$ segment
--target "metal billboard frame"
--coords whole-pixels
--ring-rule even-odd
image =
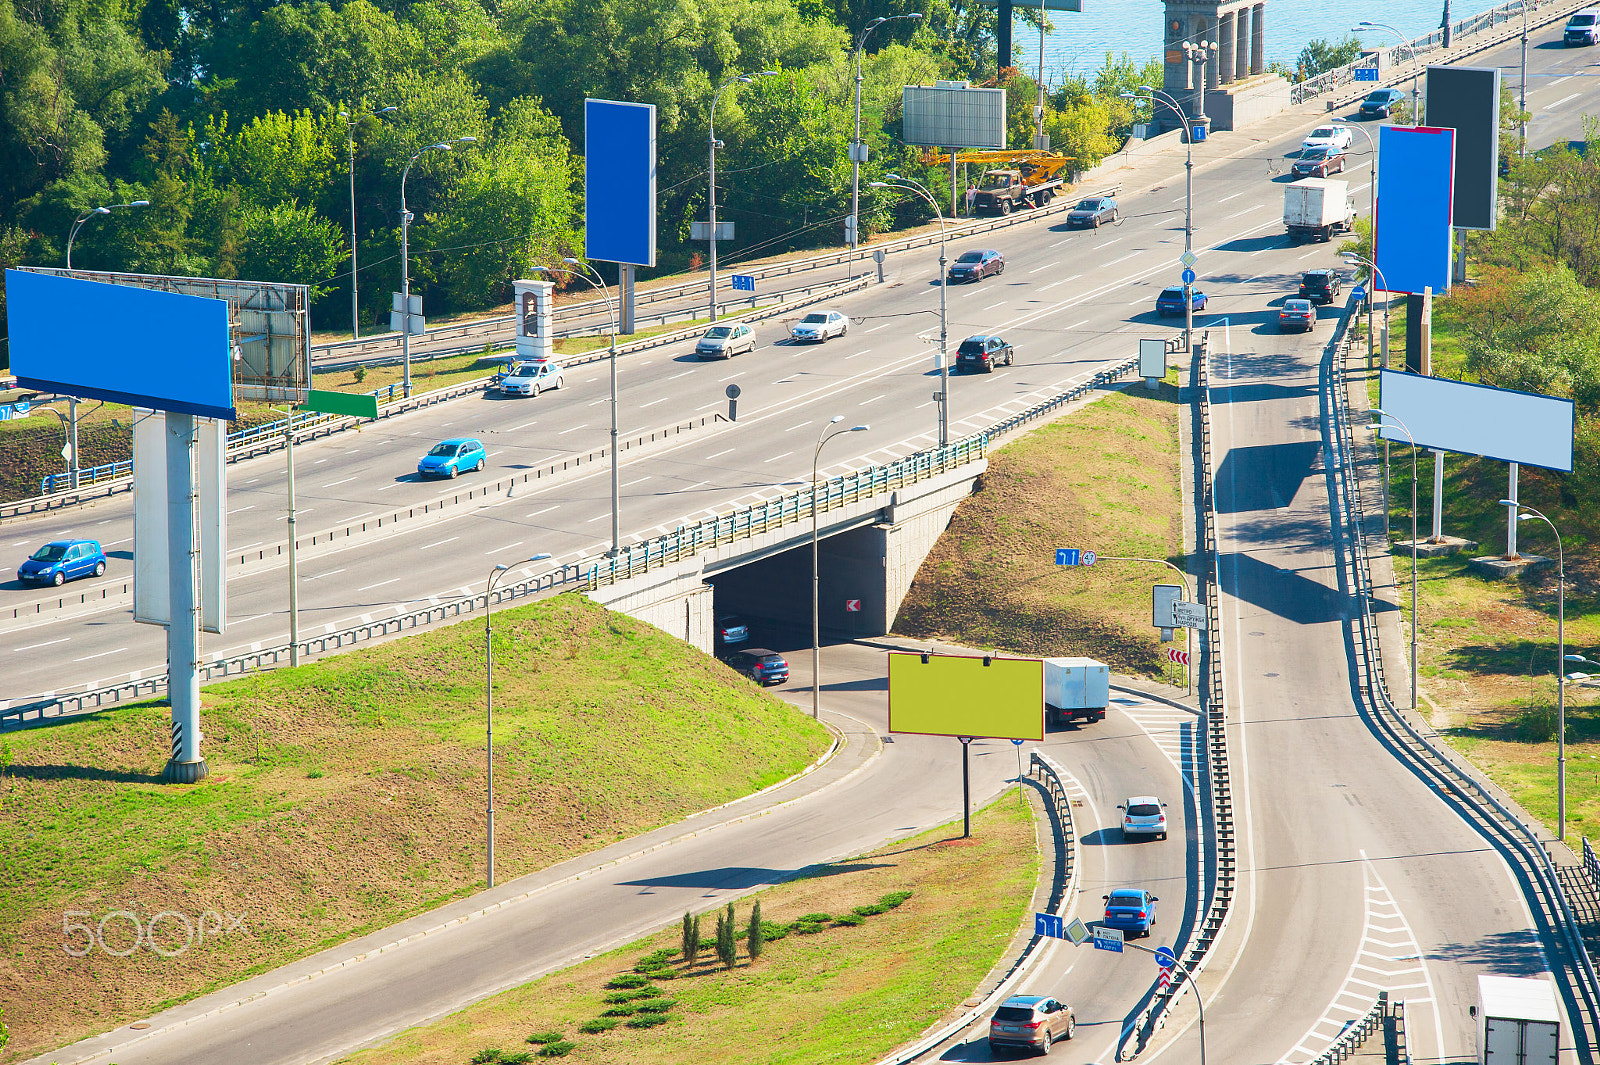
[[[902,88],[902,141],[907,144],[928,147],[1005,149],[1006,121],[1006,90],[1002,88],[978,88],[966,86],[908,86]]]

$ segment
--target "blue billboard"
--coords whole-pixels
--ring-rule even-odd
[[[1451,280],[1452,229],[1455,131],[1447,128],[1383,126],[1379,132],[1379,152],[1374,229],[1374,258],[1383,283],[1393,292],[1420,294],[1428,287],[1436,294],[1449,291]]]
[[[22,270],[5,271],[12,373],[23,388],[235,421],[227,301]]]
[[[656,114],[654,105],[585,99],[585,175],[586,197],[585,258],[654,267],[656,259]]]

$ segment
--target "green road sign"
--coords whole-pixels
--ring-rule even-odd
[[[309,390],[305,401],[300,404],[301,408],[313,412],[369,418],[377,418],[377,398],[370,394],[351,394],[329,391]]]

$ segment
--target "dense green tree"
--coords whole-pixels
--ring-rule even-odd
[[[253,205],[243,208],[239,213],[240,245],[234,268],[238,276],[250,280],[311,285],[313,300],[330,290],[328,282],[338,275],[348,256],[343,236],[334,225],[307,208],[291,202],[269,206]]]
[[[1364,50],[1361,42],[1353,37],[1347,36],[1335,44],[1321,38],[1311,40],[1303,47],[1296,60],[1297,70],[1306,78],[1312,78],[1335,68],[1349,64],[1358,58]]]

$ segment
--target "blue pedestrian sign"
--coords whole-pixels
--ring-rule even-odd
[[[1357,82],[1375,82],[1379,81],[1379,71],[1377,67],[1359,67],[1353,69],[1353,80]]]
[[[1155,949],[1154,956],[1158,966],[1164,969],[1170,969],[1175,967],[1177,961],[1174,951],[1169,946],[1163,946]]]
[[[1098,926],[1093,929],[1094,949],[1120,953],[1123,952],[1123,934],[1121,929]]]
[[[738,290],[755,292],[755,277],[752,275],[740,275],[734,274],[731,279],[731,285],[734,290]]]
[[[1181,281],[1187,285],[1192,285],[1196,279],[1196,273],[1191,269],[1184,269],[1181,275]]]
[[[1064,920],[1059,916],[1047,913],[1035,913],[1035,935],[1052,938],[1066,938]]]

